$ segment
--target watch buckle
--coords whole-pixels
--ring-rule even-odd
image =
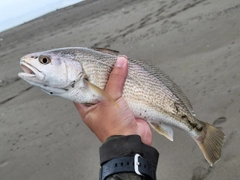
[[[135,154],[134,159],[134,169],[135,173],[141,176],[145,176],[139,171],[140,162],[138,160],[139,157],[142,158],[139,154]]]

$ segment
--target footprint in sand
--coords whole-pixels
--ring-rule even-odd
[[[226,122],[227,119],[224,117],[220,117],[218,118],[213,122],[213,126],[218,127],[216,128],[222,129],[221,125],[220,127],[219,125],[220,125],[225,122]]]
[[[3,161],[1,162],[0,163],[0,168],[4,167],[5,166],[10,162],[6,161]]]

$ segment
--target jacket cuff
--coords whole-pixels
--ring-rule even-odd
[[[130,135],[128,136],[112,136],[107,139],[99,149],[100,153],[100,162],[101,166],[108,161],[114,158],[126,156],[133,156],[138,153],[139,154],[145,159],[149,161],[151,164],[157,168],[157,166],[159,155],[158,151],[154,148],[145,144],[141,142],[141,137],[137,135]]]

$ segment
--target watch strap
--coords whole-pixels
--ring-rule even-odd
[[[100,180],[105,180],[108,176],[119,173],[127,173],[132,172],[137,174],[141,176],[147,177],[147,179],[151,180],[155,180],[156,178],[156,167],[155,167],[147,160],[142,158],[139,154],[135,154],[135,155],[133,158],[132,156],[122,157],[115,158],[103,164],[100,170]]]

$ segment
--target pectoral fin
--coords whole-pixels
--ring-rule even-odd
[[[151,123],[153,122],[149,123],[151,127],[155,130],[160,134],[164,136],[171,141],[173,141],[173,132],[172,128],[162,123]]]
[[[90,89],[99,101],[104,100],[108,100],[114,104],[118,106],[118,105],[114,99],[103,90],[101,89],[97,86],[93,84],[86,80],[85,81],[85,82],[87,85],[89,89],[89,91]]]

